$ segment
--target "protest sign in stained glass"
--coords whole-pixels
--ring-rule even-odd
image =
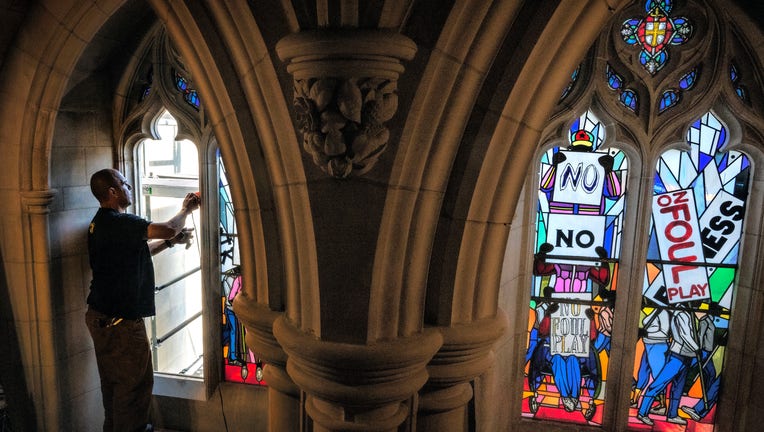
[[[570,129],[570,144],[567,148],[555,147],[547,151],[540,160],[535,249],[525,370],[522,416],[585,424],[601,424],[609,358],[623,217],[628,163],[623,151],[613,148],[602,148],[605,137],[604,126],[591,111],[587,111],[573,123]]]
[[[636,430],[676,430],[712,430],[716,416],[716,402],[723,375],[723,363],[728,332],[749,183],[750,161],[743,153],[723,150],[728,138],[727,130],[713,113],[709,112],[692,124],[687,134],[690,151],[668,150],[661,157],[657,165],[654,181],[649,246],[645,268],[639,337],[637,342],[633,386],[629,419],[630,428]]]

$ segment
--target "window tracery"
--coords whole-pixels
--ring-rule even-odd
[[[576,84],[587,90],[569,94],[551,119],[530,188],[535,197],[531,289],[523,387],[522,417],[631,430],[694,430],[719,427],[716,410],[723,376],[728,375],[726,346],[736,314],[736,291],[740,274],[751,271],[738,265],[743,254],[752,252],[744,243],[748,196],[755,187],[754,156],[738,149],[760,147],[762,110],[754,101],[760,97],[750,84],[758,78],[744,35],[715,2],[636,1],[615,18],[609,33],[599,38],[583,63],[592,71]],[[632,370],[627,383],[610,369],[612,361]],[[655,167],[651,179],[635,175],[647,164]],[[573,156],[575,143],[592,142],[587,151]],[[612,172],[622,183],[607,185],[607,172]],[[560,129],[571,135],[567,148],[561,143]],[[592,154],[611,155],[613,164],[604,163]],[[603,199],[602,205],[587,201],[593,193]],[[638,319],[622,321],[632,311],[639,311]],[[608,235],[609,224],[595,220],[604,217],[615,222]],[[628,192],[650,189],[651,197]],[[648,13],[641,18],[633,18],[639,8]],[[628,44],[641,48],[636,55]],[[635,265],[621,266],[623,259]],[[605,414],[617,408],[622,412]]]

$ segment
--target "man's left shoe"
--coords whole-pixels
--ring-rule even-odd
[[[666,407],[664,406],[655,406],[657,407],[652,407],[649,411],[650,414],[661,415],[665,415],[666,413]]]
[[[700,421],[701,417],[694,408],[685,406],[681,406],[681,410],[687,414],[695,421]]]
[[[684,418],[677,416],[668,419],[666,420],[670,423],[682,425],[686,425],[688,423],[687,422]]]
[[[563,397],[562,399],[563,405],[565,409],[568,412],[574,412],[577,406],[577,399],[568,397]]]
[[[654,425],[654,421],[647,416],[645,416],[638,414],[636,415],[637,419],[643,423],[650,426]]]

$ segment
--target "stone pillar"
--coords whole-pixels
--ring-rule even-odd
[[[51,289],[49,222],[50,206],[57,192],[56,190],[21,191],[22,216],[24,223],[22,228],[24,245],[20,245],[25,254],[27,285],[35,295],[26,296],[27,304],[21,307],[14,306],[14,312],[26,318],[17,319],[17,326],[24,327],[28,334],[37,336],[30,341],[20,338],[25,377],[30,393],[35,393],[37,428],[42,431],[55,430],[62,421],[61,415],[69,415],[61,410],[61,385],[58,378],[61,371],[57,353],[57,341],[54,330],[56,312]]]
[[[389,30],[333,29],[313,32],[302,32],[289,35],[278,42],[276,50],[280,58],[288,63],[287,70],[294,78],[294,106],[298,119],[298,128],[302,134],[303,147],[323,171],[336,178],[344,178],[353,174],[360,175],[371,169],[386,148],[389,134],[385,124],[396,113],[398,105],[397,80],[404,69],[401,60],[410,60],[416,52],[416,44],[405,36]]]
[[[486,371],[494,363],[493,345],[505,331],[508,325],[506,313],[499,309],[495,318],[479,320],[468,324],[439,328],[444,337],[443,345],[428,366],[429,380],[420,392],[419,403],[419,411],[417,415],[417,432],[461,432],[467,429],[467,405],[473,397],[471,381]]]
[[[281,316],[274,324],[274,334],[288,355],[287,373],[306,394],[305,410],[312,420],[314,432],[347,431],[365,431],[396,432],[411,414],[408,403],[428,379],[426,365],[441,345],[443,339],[437,330],[429,330],[410,337],[361,345],[323,341],[315,336],[303,333]]]
[[[273,322],[283,314],[270,310],[267,306],[251,301],[245,301],[245,296],[241,294],[234,301],[234,307],[238,317],[246,325],[247,331],[245,339],[247,344],[265,363],[263,375],[268,387],[268,408],[269,430],[273,432],[290,431],[301,431],[301,424],[302,408],[300,399],[301,393],[299,388],[286,373],[287,355],[276,340],[273,334]]]

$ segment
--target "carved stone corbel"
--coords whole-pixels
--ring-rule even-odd
[[[297,126],[302,135],[303,147],[323,171],[336,178],[360,175],[370,170],[387,147],[390,132],[385,125],[396,113],[398,106],[397,81],[404,68],[400,61],[413,59],[417,47],[409,38],[391,31],[355,29],[296,33],[283,38],[275,48],[282,61],[288,62],[287,70],[294,78],[294,106],[297,118]]]

